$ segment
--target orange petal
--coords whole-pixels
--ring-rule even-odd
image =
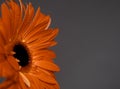
[[[19,70],[19,66],[18,63],[14,57],[10,56],[9,55],[8,59],[7,59],[10,64],[15,70]]]
[[[32,34],[35,30],[33,29],[35,26],[36,22],[38,19],[40,15],[40,8],[38,8],[34,17],[31,23],[30,22],[30,26],[25,30],[23,37],[26,38],[27,36]]]
[[[4,32],[2,31],[5,37],[6,34],[7,35],[6,39],[10,37],[10,32],[9,32],[11,28],[10,25],[10,15],[9,10],[6,4],[4,2],[1,6],[2,20],[3,21],[2,24],[4,29],[1,29],[5,31]],[[6,29],[8,30],[5,30]]]
[[[8,4],[10,8],[10,12],[11,16],[10,18],[13,20],[11,20],[12,24],[11,23],[12,27],[11,29],[13,30],[13,32],[12,36],[16,30],[19,26],[21,22],[22,16],[20,8],[20,6],[19,6],[13,1],[9,2]]]
[[[6,32],[3,26],[3,23],[1,19],[0,20],[0,42],[3,47],[3,44],[7,44],[5,43],[8,42],[8,38],[6,36]]]
[[[20,86],[20,89],[29,89],[29,86],[28,88],[26,84],[25,84],[23,79],[21,75],[19,75],[19,82],[18,82]]]
[[[54,30],[46,30],[42,31],[38,33],[34,34],[29,38],[30,37],[24,39],[28,42],[27,43],[33,42],[31,41],[39,40],[40,42],[40,39],[46,36],[49,36],[52,32]]]
[[[33,43],[29,44],[28,43],[28,48],[30,48],[32,52],[33,51],[39,51],[39,50],[48,48],[53,46],[57,44],[57,43],[58,42],[53,41],[44,43],[38,45],[38,43],[32,44]]]
[[[52,76],[45,74],[47,73],[42,72],[41,73],[37,74],[39,73],[34,74],[30,73],[30,75],[36,77],[40,80],[47,83],[54,84],[56,83],[56,81]]]
[[[10,30],[10,13],[8,8],[6,4],[4,2],[1,6],[2,19],[5,25],[5,28],[8,30]]]
[[[41,44],[46,42],[51,41],[55,38],[58,33],[59,30],[57,29],[53,29],[55,30],[46,30],[36,34],[34,34],[31,38],[27,39],[27,38],[25,39],[29,41],[25,41],[28,43],[32,42],[32,44],[36,43]]]
[[[29,87],[30,87],[30,82],[28,78],[21,72],[18,73],[20,74],[22,78],[24,83]]]
[[[12,87],[10,86],[14,85],[14,83],[17,79],[17,75],[16,71],[12,70],[14,69],[12,68],[11,67],[7,61],[5,61],[1,63],[0,66],[0,78],[1,76],[5,78],[5,81],[0,84],[0,89],[8,89],[8,87]]]
[[[51,59],[51,58],[55,58],[56,56],[56,54],[51,50],[43,50],[39,51],[36,51],[32,53],[33,57],[36,56],[43,57]]]
[[[24,35],[23,34],[26,28],[27,29],[28,28],[33,18],[34,14],[34,9],[31,3],[29,3],[29,6],[28,4],[26,11],[25,9],[25,14],[22,25],[21,26],[19,30],[20,31],[20,35]]]
[[[27,73],[24,73],[25,75],[29,80],[31,84],[31,86],[27,89],[44,89],[43,86],[43,84],[38,78],[31,75]],[[24,89],[24,88],[23,87],[23,89]]]
[[[42,61],[44,60],[40,61],[36,61],[35,65],[45,69],[47,70],[54,71],[60,71],[60,69],[57,65],[53,63],[48,61]]]

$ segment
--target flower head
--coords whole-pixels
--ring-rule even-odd
[[[1,5],[0,29],[0,77],[5,78],[5,80],[1,83],[0,84],[0,89],[59,89],[59,86],[55,78],[54,72],[56,72],[60,70],[58,66],[55,64],[53,59],[56,57],[55,53],[51,50],[49,48],[55,45],[56,45],[56,41],[54,39],[58,33],[58,29],[57,28],[53,29],[49,27],[51,21],[50,16],[44,15],[46,14],[41,13],[40,8],[38,8],[36,12],[35,12],[34,8],[31,3],[24,5],[20,0],[20,4],[18,4],[12,0],[8,1],[7,1]]]

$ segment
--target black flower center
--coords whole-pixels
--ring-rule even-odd
[[[23,45],[19,44],[18,44],[14,46],[13,50],[15,53],[13,56],[19,60],[19,65],[23,67],[29,64],[29,55],[27,50]]]

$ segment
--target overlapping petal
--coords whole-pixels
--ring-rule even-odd
[[[41,13],[40,8],[37,9],[36,14],[34,8],[31,3],[24,5],[20,0],[20,4],[18,4],[12,0],[8,1],[8,0],[6,2],[1,5],[1,9],[0,26],[0,76],[4,77],[7,79],[1,84],[0,85],[0,89],[60,89],[58,84],[55,78],[54,72],[60,71],[60,68],[55,64],[53,59],[56,57],[55,53],[48,48],[57,44],[57,43],[54,39],[58,33],[58,29],[56,27],[55,29],[49,28],[50,22],[51,24],[51,20],[50,16]],[[14,55],[13,49],[16,44],[19,44],[24,46],[28,53],[30,62],[28,66],[22,67],[19,63],[19,59],[15,58]]]

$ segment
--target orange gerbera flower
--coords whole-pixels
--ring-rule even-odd
[[[50,51],[49,47],[56,45],[56,41],[54,39],[58,33],[58,29],[53,29],[49,28],[49,26],[51,21],[50,17],[45,15],[40,12],[40,8],[39,7],[34,15],[34,9],[31,3],[27,4],[29,5],[25,5],[20,1],[20,5],[15,2],[12,0],[8,1],[7,1],[1,5],[1,9],[0,26],[0,78],[5,78],[5,80],[1,83],[0,81],[0,89],[59,89],[59,86],[55,78],[54,72],[56,72],[60,70],[58,66],[54,63],[55,54],[51,49]]]

